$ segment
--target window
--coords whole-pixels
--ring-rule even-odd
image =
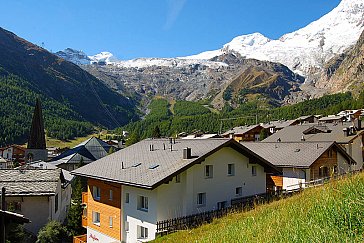
[[[148,197],[143,196],[139,196],[138,199],[138,210],[147,211],[148,211]]]
[[[325,166],[323,166],[319,168],[319,177],[328,177],[329,175],[329,168]]]
[[[235,173],[235,168],[234,164],[228,164],[228,173],[227,171],[228,176],[233,176]]]
[[[176,174],[175,181],[176,183],[180,183],[180,174],[178,174],[177,176]]]
[[[221,201],[223,202],[218,202],[217,206],[218,208],[218,210],[223,209],[227,207],[227,201]]]
[[[197,205],[200,206],[204,206],[206,203],[206,193],[198,193],[197,198]]]
[[[256,176],[257,174],[257,170],[256,166],[252,166],[252,176]]]
[[[94,212],[93,210],[92,215],[92,220],[93,224],[100,226],[100,213],[98,212]]]
[[[14,201],[12,202],[6,202],[6,208],[8,211],[15,212],[20,212],[21,210],[21,202],[18,202]]]
[[[213,176],[213,166],[211,165],[206,165],[205,168],[205,178],[212,178]]]
[[[330,149],[328,151],[328,157],[331,158],[333,157],[333,151],[334,150]]]
[[[124,227],[125,231],[129,231],[129,222],[127,221],[125,221]]]
[[[55,214],[58,210],[58,194],[56,194],[55,199]]]
[[[109,190],[109,200],[113,200],[113,190]]]
[[[93,186],[93,198],[96,200],[100,200],[100,198],[101,192],[99,187]]]
[[[129,193],[126,193],[125,196],[125,203],[129,203]]]
[[[144,227],[138,225],[137,229],[138,233],[137,231],[138,235],[138,239],[147,239],[148,237],[148,228]]]
[[[113,218],[111,215],[109,218],[109,227],[112,228],[113,226]]]
[[[237,187],[235,193],[237,196],[241,196],[242,194],[242,187]]]

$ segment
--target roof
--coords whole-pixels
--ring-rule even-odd
[[[0,187],[6,187],[6,196],[38,196],[49,195],[47,196],[55,195],[56,189],[61,176],[61,169],[46,169],[42,170],[36,169],[2,169],[0,172]]]
[[[229,130],[222,134],[224,136],[226,136],[230,134],[244,134],[258,127],[262,127],[262,126],[258,124],[258,125],[242,126],[232,128],[234,129]]]
[[[76,164],[80,162],[82,156],[85,164],[89,163],[106,156],[109,150],[112,146],[101,140],[95,137],[91,137],[83,142],[53,158],[51,163],[55,165],[63,164],[67,163]]]
[[[299,142],[303,137],[305,141],[318,141],[323,142],[325,141],[330,142],[334,141],[338,143],[349,143],[363,133],[363,131],[359,131],[354,134],[349,136],[345,136],[343,130],[353,125],[351,123],[347,123],[342,123],[337,124],[331,123],[327,123],[323,125],[317,123],[313,123],[291,126],[286,127],[283,129],[273,134],[267,138],[262,141],[265,142],[276,142],[279,140],[282,142]],[[318,128],[314,131],[319,133],[307,133],[310,129]],[[325,131],[327,132],[319,132],[319,130]]]
[[[218,138],[221,136],[217,134],[205,134],[197,135],[191,134],[193,135],[188,135],[185,137],[181,137],[181,139],[203,139]]]
[[[56,165],[54,165],[48,162],[40,161],[36,161],[38,162],[33,162],[29,164],[28,164],[31,168],[38,169],[57,169]],[[70,172],[66,170],[62,169],[61,169],[65,180],[69,182],[73,180],[74,176],[70,174]]]
[[[272,164],[258,156],[234,140],[232,139],[177,139],[171,144],[169,139],[147,139],[98,160],[75,170],[70,173],[72,174],[97,179],[150,189],[153,189],[197,163],[201,163],[207,157],[224,147],[231,147],[250,158],[254,158],[255,161],[264,166],[267,171],[277,172],[277,170]],[[191,149],[192,159],[183,159],[183,149],[187,147]],[[153,144],[153,151],[149,150]],[[172,152],[170,147],[172,144]]]
[[[243,143],[243,145],[270,162],[274,165],[278,167],[286,167],[305,168],[309,168],[322,154],[326,152],[329,148],[334,147],[346,158],[348,162],[355,163],[351,157],[339,146],[334,142],[275,142],[269,143],[259,142],[257,143]]]
[[[10,222],[14,222],[20,224],[26,223],[30,223],[30,222],[29,218],[27,218],[23,215],[8,211],[4,211],[0,209],[0,216],[5,216],[5,221]]]
[[[333,121],[338,120],[342,120],[345,118],[342,116],[329,116],[327,117],[323,117],[318,120],[321,121]]]

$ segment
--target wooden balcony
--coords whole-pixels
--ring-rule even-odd
[[[74,236],[73,239],[73,243],[87,243],[87,236],[86,234],[84,235]]]
[[[83,192],[82,195],[82,203],[83,207],[82,222],[82,227],[87,227],[87,208],[88,196],[87,192]]]

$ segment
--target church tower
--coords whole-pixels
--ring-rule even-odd
[[[25,154],[25,158],[26,162],[36,161],[40,160],[45,161],[47,161],[48,157],[48,152],[46,148],[46,141],[45,137],[43,117],[42,113],[41,104],[39,99],[37,99],[34,111],[32,122],[27,148]]]

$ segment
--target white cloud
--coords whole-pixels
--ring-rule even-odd
[[[164,23],[164,28],[165,30],[169,30],[173,25],[179,16],[187,0],[167,0],[168,6],[168,10],[165,25]]]

